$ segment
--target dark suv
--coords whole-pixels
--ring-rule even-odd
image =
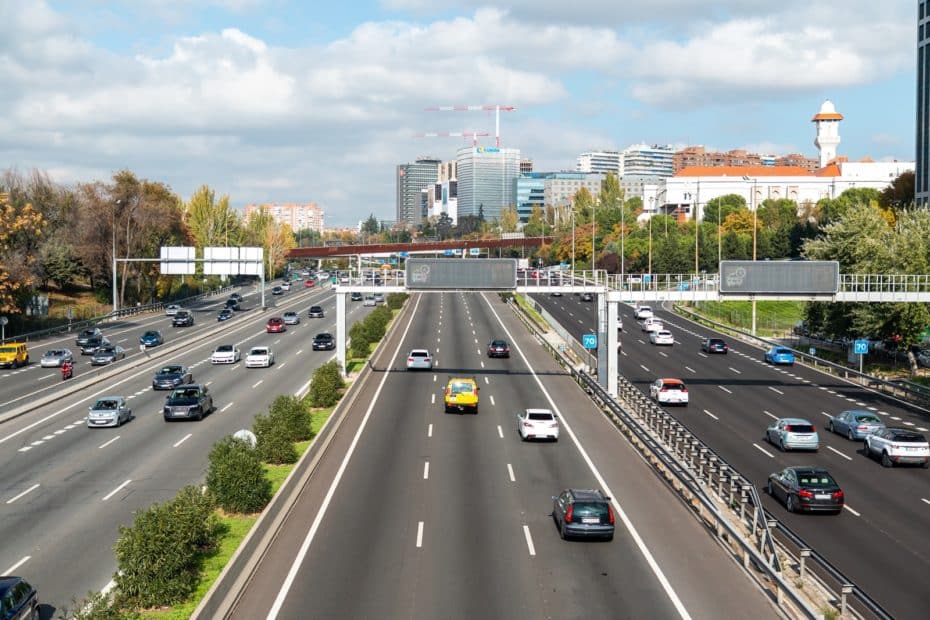
[[[172,319],[172,325],[176,327],[194,326],[194,316],[190,311],[184,310],[179,310]]]
[[[553,497],[553,517],[559,530],[560,536],[564,539],[571,537],[588,537],[612,540],[614,533],[615,517],[608,497],[598,490],[567,489],[557,496]]]
[[[0,620],[37,620],[40,616],[38,608],[39,604],[36,589],[20,577],[12,576],[0,576]]]
[[[490,342],[487,349],[487,354],[489,358],[494,358],[498,357],[503,358],[510,358],[510,351],[508,343],[504,340],[496,339]]]
[[[727,354],[728,350],[728,347],[724,340],[719,338],[707,338],[702,341],[701,348],[702,351],[708,353],[716,353]]]
[[[174,419],[194,419],[199,421],[213,410],[213,399],[205,385],[191,384],[173,390],[166,399],[163,409],[163,415],[166,422]]]
[[[336,343],[332,334],[328,333],[319,333],[314,338],[312,342],[312,350],[331,350],[336,348]]]
[[[100,348],[110,344],[106,338],[98,335],[86,339],[82,344],[78,345],[82,355],[92,355]]]

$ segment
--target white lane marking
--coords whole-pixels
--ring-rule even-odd
[[[19,452],[25,452],[30,450],[33,448],[30,446],[25,446],[18,449]]]
[[[484,380],[487,386],[488,384],[489,386],[489,380],[487,376],[486,377],[485,375]]]
[[[723,386],[718,386],[720,385],[716,386],[723,391],[729,394],[732,394],[732,391],[727,388]]]
[[[286,361],[279,364],[278,367],[279,370],[283,368],[287,363]]]
[[[48,441],[54,438],[56,436],[52,435],[45,435],[47,436],[43,436],[42,439],[44,441]]]
[[[297,351],[296,355],[299,355],[303,353],[303,350],[301,349]]]
[[[118,487],[102,498],[102,501],[106,501],[114,495],[130,484],[131,480],[126,480],[122,483]]]
[[[67,432],[68,429],[62,429],[54,431],[54,435],[59,435],[64,433]]]
[[[110,445],[116,441],[120,438],[120,435],[118,435],[99,446],[98,445],[98,449],[102,449]]]
[[[921,498],[921,502],[922,501],[927,504],[930,505],[930,500],[929,500],[925,498]]]
[[[742,374],[741,371],[738,370],[732,367],[728,367],[730,368],[728,369],[737,374]]]
[[[429,461],[425,461],[424,463],[423,478],[426,481],[429,477]]]
[[[903,424],[909,426],[914,426],[914,423],[909,421],[904,421]]]
[[[492,394],[490,397],[489,396],[492,406],[496,406],[496,403],[494,398]]]
[[[24,564],[31,559],[31,556],[25,556],[18,562],[6,570],[3,574],[6,575],[10,575],[16,572],[18,568],[19,568]]]
[[[779,418],[775,415],[766,410],[763,410],[763,413],[767,415],[773,419],[778,420]]]
[[[514,471],[512,465],[508,462],[507,467],[509,478],[511,482],[515,482],[515,476]]]
[[[650,372],[648,367],[644,366],[645,365],[640,364],[640,366],[644,371],[649,372]]]
[[[781,395],[784,395],[784,392],[781,391],[776,388],[769,386],[769,389]]]
[[[879,410],[879,411],[876,412],[884,416],[888,416],[891,415],[887,412]]]
[[[928,432],[928,429],[923,427],[917,427],[917,430],[923,432]]]
[[[382,379],[374,393],[368,407],[335,475],[315,517],[296,555],[267,615],[265,620],[276,620],[309,550],[311,544],[317,532],[345,472],[368,422],[390,373],[384,373]],[[416,316],[421,297],[417,295],[417,300],[401,338],[401,343],[405,340],[412,324],[413,317]],[[393,367],[400,352],[398,347],[392,357],[388,367]]]
[[[475,344],[479,344],[479,342],[477,338],[474,339]]]
[[[481,368],[485,368],[485,364],[482,360],[480,363]]]
[[[830,446],[826,446],[828,450],[829,450],[842,457],[849,461],[850,461],[854,460],[852,458],[837,450]]]
[[[19,499],[31,492],[41,485],[37,483],[32,486],[26,490],[18,494],[10,499],[6,501],[6,504],[11,504],[15,502]]]
[[[502,428],[499,424],[497,427],[498,433],[500,438],[503,439],[503,433]]]
[[[690,620],[691,616],[660,566],[648,548],[629,517],[581,444],[570,425],[563,415],[520,347],[507,328],[500,316],[488,301],[486,296],[482,293],[482,298],[485,302],[520,356],[524,364],[529,371],[554,412],[559,416],[561,426],[569,436],[578,451],[594,476],[602,491],[611,498],[611,503],[620,519],[666,594],[675,608],[681,620]],[[276,620],[270,616],[267,620]]]
[[[688,371],[692,373],[696,373],[697,372],[693,369],[687,366],[683,367]]]
[[[433,425],[431,422],[428,426],[428,430],[427,435],[428,437],[432,437],[433,431]]]
[[[130,338],[125,338],[115,341],[118,343],[126,342]]]
[[[709,357],[705,354],[701,352],[699,352],[698,355],[702,357],[706,358]]]
[[[645,341],[641,339],[637,338],[639,339],[637,339],[640,344],[645,344]]]
[[[774,454],[771,453],[756,443],[751,444],[764,454],[771,458],[774,458]]]
[[[252,389],[254,389],[258,387],[259,385],[263,383],[263,379],[261,380],[260,380],[254,384],[253,383]]]
[[[668,356],[667,354],[661,351],[658,353],[662,356],[667,358]]]
[[[436,382],[437,380],[437,375],[434,374],[433,377],[433,382]]]
[[[477,349],[476,352],[480,357],[481,354],[481,350],[479,349]]]
[[[860,513],[854,510],[847,505],[844,504],[844,509],[845,509],[852,513],[855,517],[860,517],[861,515]]]
[[[830,414],[824,411],[820,411],[821,415],[825,416],[828,418],[832,419],[833,416]]]
[[[891,416],[891,419],[895,421],[901,421],[901,418],[897,416]]]
[[[39,446],[45,443],[44,441],[40,440],[35,440],[37,441],[33,441],[30,445],[34,447]]]
[[[174,448],[178,447],[193,435],[191,434],[193,433],[189,433],[186,435],[181,439],[175,443],[173,445]]]
[[[530,531],[528,525],[523,525],[523,529],[525,537],[526,542],[530,556],[535,556],[536,554],[535,549]]]
[[[233,404],[234,403],[230,402],[222,408],[221,407],[220,412],[223,412],[230,408]]]
[[[280,338],[276,339],[273,343],[275,345],[279,344],[280,342]]]
[[[424,522],[419,520],[418,524],[416,540],[416,548],[422,548],[423,538]],[[272,617],[269,613],[269,619]]]
[[[857,406],[864,407],[866,406],[866,403],[857,401],[856,404]]]
[[[709,411],[705,409],[704,408],[703,413],[704,413],[710,417],[715,420],[720,420],[718,419],[720,418],[713,414]]]
[[[436,394],[434,393],[432,394],[431,395],[431,404],[435,404],[435,402]]]

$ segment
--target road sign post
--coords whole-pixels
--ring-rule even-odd
[[[583,334],[583,347],[587,349],[597,349],[597,334],[591,333]]]
[[[859,372],[863,374],[863,361],[864,355],[868,353],[868,340],[862,339],[858,339],[854,341],[854,353],[859,356]]]

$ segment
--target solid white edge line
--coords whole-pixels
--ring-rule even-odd
[[[188,434],[174,444],[173,445],[174,448],[178,447],[188,439],[192,436],[192,433],[188,433]]]
[[[848,460],[848,461],[852,461],[853,459],[847,455],[837,450],[830,446],[826,446],[828,450],[829,450],[842,457]]]
[[[102,449],[108,446],[120,438],[120,435],[117,435],[103,444],[99,446],[98,445],[98,449]]]
[[[6,501],[6,504],[11,504],[15,502],[40,486],[40,484],[36,483],[31,487]]]
[[[420,520],[418,523],[416,541],[416,547],[421,549],[423,541],[424,522]]]
[[[429,461],[425,461],[424,463],[423,478],[424,480],[428,480],[429,476],[429,467],[430,469]]]
[[[536,555],[535,549],[530,531],[528,525],[523,525],[523,530],[530,557]]]
[[[31,556],[25,556],[18,562],[6,570],[3,574],[8,575],[15,573],[17,569],[21,567],[24,564],[31,559]]]
[[[515,476],[512,464],[508,463],[507,467],[509,478],[511,482],[515,482]]]
[[[124,488],[131,483],[131,480],[126,480],[122,483],[118,487],[102,498],[102,501],[106,501]]]
[[[559,415],[561,425],[569,435],[572,441],[598,482],[605,494],[611,497],[611,503],[658,581],[678,613],[683,620],[690,620],[691,616],[643,540],[596,467],[574,433],[570,425],[555,404],[552,398],[519,346],[483,292],[482,297],[516,349],[520,356],[555,413]]]
[[[381,381],[372,397],[368,408],[331,484],[287,574],[267,616],[267,620],[275,620],[277,617],[302,565],[332,499],[358,443],[377,402],[384,385],[391,373],[384,373]],[[417,311],[421,297],[419,296],[401,338],[401,343],[405,340]],[[400,351],[398,346],[388,367],[393,367]]]

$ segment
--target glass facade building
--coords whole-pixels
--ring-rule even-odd
[[[514,203],[514,180],[520,176],[520,162],[521,158],[519,149],[476,146],[471,146],[458,149],[456,158],[458,199],[457,204],[458,217],[483,215],[486,220],[499,218],[502,210]]]
[[[431,187],[439,178],[441,160],[423,158],[411,163],[398,165],[396,172],[396,222],[405,222],[412,225],[419,225],[426,214],[421,201],[421,190]]]
[[[930,124],[930,45],[930,4],[925,0],[918,0],[918,29],[916,109],[916,158],[915,181],[915,201],[917,206],[926,207],[930,204],[930,132],[928,128]]]
[[[579,155],[576,161],[576,171],[580,172],[605,174],[609,173],[620,174],[622,166],[622,156],[620,152],[616,151],[589,151]]]
[[[526,223],[531,215],[534,208],[537,207],[544,210],[545,206],[545,175],[540,173],[529,173],[514,180],[514,192],[515,198],[514,202],[521,222]]]

